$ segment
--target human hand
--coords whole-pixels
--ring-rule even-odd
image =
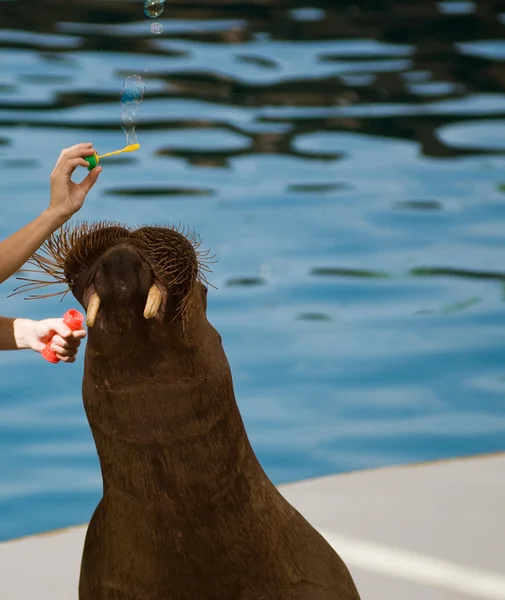
[[[81,208],[88,193],[95,184],[103,168],[97,167],[90,172],[81,183],[75,183],[70,179],[77,166],[89,167],[84,157],[93,155],[95,151],[91,143],[82,143],[63,150],[50,176],[50,184],[51,194],[49,210],[55,213],[63,223]]]
[[[86,331],[82,329],[72,332],[64,323],[62,318],[55,318],[36,321],[25,319],[16,319],[14,322],[14,330],[16,341],[19,348],[30,349],[40,353],[45,348],[46,344],[50,342],[50,349],[54,351],[59,359],[63,362],[71,363],[75,362],[77,353],[82,339],[86,338]]]

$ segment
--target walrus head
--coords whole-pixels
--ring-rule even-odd
[[[63,228],[47,240],[42,251],[32,257],[31,263],[52,279],[45,282],[32,277],[21,289],[28,290],[61,282],[69,289],[87,313],[88,334],[83,379],[83,402],[100,458],[104,480],[134,498],[173,498],[174,491],[202,486],[204,497],[225,486],[233,470],[228,461],[243,455],[247,440],[234,395],[231,371],[219,334],[206,318],[207,283],[203,272],[208,270],[209,253],[199,251],[200,242],[174,227],[149,226],[132,229],[116,223],[104,222]],[[215,451],[221,458],[209,463],[209,442],[205,436],[210,436]],[[163,455],[161,447],[165,448],[180,449]],[[43,294],[31,298],[57,294]]]
[[[204,271],[208,271],[209,253],[199,251],[201,242],[180,229],[168,226],[147,226],[133,229],[117,223],[100,222],[91,224],[85,223],[75,226],[65,226],[47,240],[39,253],[35,254],[29,262],[36,267],[36,272],[51,276],[50,282],[33,278],[23,278],[27,283],[17,289],[16,294],[56,283],[66,284],[66,289],[59,294],[72,293],[87,313],[86,323],[90,329],[89,337],[94,350],[104,358],[110,359],[109,353],[118,355],[118,337],[123,338],[122,348],[131,355],[137,352],[127,342],[128,332],[134,333],[137,351],[149,353],[163,341],[163,345],[191,346],[195,331],[205,324],[207,284]],[[29,295],[29,299],[51,296],[56,294]]]

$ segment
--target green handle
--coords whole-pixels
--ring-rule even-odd
[[[88,170],[89,171],[90,171],[97,167],[99,161],[98,156],[96,153],[92,155],[84,158],[89,163]]]

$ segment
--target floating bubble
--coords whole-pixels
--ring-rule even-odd
[[[125,134],[126,140],[126,145],[130,145],[138,143],[137,140],[136,130],[137,120],[136,109],[136,105],[130,105],[124,109],[122,120],[122,128]]]
[[[124,127],[134,127],[136,124],[136,116],[134,113],[133,115],[134,111],[131,107],[126,107],[124,111],[123,112],[122,118],[121,120]]]
[[[143,101],[143,97],[145,89],[145,84],[141,76],[137,75],[133,75],[126,78],[121,93],[120,100],[123,107],[133,104],[139,104]]]
[[[152,18],[157,18],[163,13],[164,9],[164,0],[145,0],[144,5],[144,12],[147,17]]]
[[[164,28],[162,24],[157,22],[155,22],[151,24],[150,29],[152,33],[157,35],[161,34],[164,30]]]
[[[137,111],[138,105],[142,102],[145,89],[145,83],[139,75],[133,75],[126,78],[120,97],[120,101],[123,108],[122,119],[122,128],[125,133],[126,139],[126,145],[137,144],[136,128],[137,122]]]

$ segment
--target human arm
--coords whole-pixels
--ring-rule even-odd
[[[84,160],[84,156],[91,156],[95,151],[90,143],[76,145],[62,151],[54,169],[50,176],[51,194],[49,207],[30,223],[0,243],[0,284],[19,270],[51,234],[55,231],[82,207],[87,194],[96,182],[102,169],[98,167],[92,170],[79,185],[71,181],[71,177],[77,166],[87,167],[88,163]]]
[[[83,329],[72,332],[63,322],[62,318],[37,321],[26,319],[16,319],[0,317],[0,350],[11,350],[30,349],[37,352],[41,352],[49,341],[51,341],[51,348],[62,362],[74,363],[82,339],[86,337],[86,331]]]
[[[63,222],[57,213],[47,209],[31,222],[0,243],[0,284],[19,270],[26,262],[38,249],[49,236],[60,227]]]

